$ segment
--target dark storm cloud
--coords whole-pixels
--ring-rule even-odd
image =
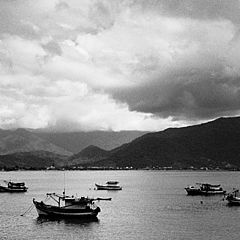
[[[225,115],[233,115],[239,113],[240,105],[240,78],[233,78],[221,79],[221,75],[217,78],[206,75],[206,78],[202,75],[200,79],[194,79],[194,81],[189,81],[192,77],[185,76],[186,81],[177,82],[170,84],[155,85],[155,87],[151,86],[150,90],[148,87],[136,89],[130,92],[125,91],[123,95],[118,97],[127,101],[131,107],[131,110],[139,111],[149,113],[154,113],[154,114],[164,118],[171,116],[175,119],[182,120],[186,120],[209,119]]]
[[[1,89],[0,100],[0,126],[44,127],[48,125],[69,128],[68,124],[59,124],[67,122],[75,129],[105,129],[124,130],[128,129],[157,130],[172,126],[177,126],[214,118],[219,116],[240,114],[240,12],[239,1],[203,0],[91,0],[42,0],[6,1],[0,0],[0,85]]]
[[[119,99],[128,103],[131,110],[154,114],[161,117],[172,117],[175,119],[194,120],[203,119],[209,119],[225,115],[232,115],[239,114],[240,106],[240,71],[238,63],[240,56],[240,41],[239,34],[240,12],[240,5],[239,1],[180,1],[176,0],[170,1],[158,1],[151,0],[147,1],[132,1],[132,6],[137,6],[139,11],[152,17],[153,23],[158,16],[163,17],[163,19],[174,23],[169,27],[174,30],[167,34],[161,29],[164,25],[155,30],[160,32],[163,31],[162,36],[159,38],[169,44],[169,47],[155,52],[151,55],[146,52],[144,57],[138,58],[138,65],[135,71],[139,74],[136,76],[132,76],[132,80],[142,84],[136,84],[136,88],[131,88],[113,91],[114,96]],[[161,55],[162,50],[168,52],[171,56],[171,60],[165,62]],[[143,74],[144,81],[138,79],[139,75],[142,79]],[[166,29],[170,26],[166,25]]]
[[[168,0],[147,0],[149,1],[141,0],[132,1],[132,6],[138,6],[144,11],[148,11],[157,12],[164,15],[168,16],[189,18],[196,19],[228,19],[235,23],[240,23],[240,17],[239,13],[240,9],[240,5],[238,0],[231,0],[227,1],[223,0]]]

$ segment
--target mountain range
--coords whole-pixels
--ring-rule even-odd
[[[45,132],[37,130],[29,130],[37,136],[46,141],[54,144],[64,149],[73,153],[77,153],[90,145],[94,145],[106,150],[110,150],[114,148],[118,147],[125,143],[127,143],[147,133],[146,131],[121,131],[117,132],[111,131],[103,131],[81,132]]]
[[[13,131],[0,130],[0,167],[9,167],[13,166],[43,168],[53,165],[58,166],[92,167],[137,168],[147,168],[198,169],[204,168],[217,169],[240,169],[240,117],[233,117],[231,118],[220,118],[213,121],[197,125],[179,128],[170,128],[163,131],[147,133],[141,132],[125,132],[120,138],[123,144],[117,144],[111,149],[103,149],[102,146],[113,146],[113,143],[108,143],[107,140],[111,141],[111,135],[116,141],[118,133],[109,133],[104,132],[102,136],[102,145],[94,145],[101,139],[99,131],[97,135],[84,133],[88,140],[81,140],[79,145],[88,147],[77,150],[77,145],[76,141],[80,138],[81,133],[73,133],[73,137],[71,140],[71,133],[42,133],[21,129]],[[75,146],[70,148],[71,142]]]
[[[68,165],[68,159],[71,165],[71,156],[73,156],[88,146],[94,144],[102,148],[104,147],[108,150],[120,146],[124,143],[128,142],[146,133],[147,132],[135,131],[105,132],[104,131],[84,132],[75,132],[63,133],[45,132],[40,130],[26,129],[9,130],[4,130],[0,129],[0,168],[13,168],[14,166],[18,167],[33,168],[46,168],[53,165],[56,166]]]
[[[144,168],[149,167],[181,169],[189,168],[198,169],[205,168],[220,169],[233,169],[240,168],[240,117],[235,117],[233,118],[220,118],[213,121],[197,125],[179,128],[170,128],[163,131],[144,134],[144,135],[130,142],[110,151],[96,153],[100,157],[95,159],[94,165],[103,166],[123,167]],[[79,157],[81,155],[81,151],[78,155],[79,164],[84,164]],[[89,161],[94,159],[93,155],[89,155]],[[86,163],[86,153],[84,157]]]

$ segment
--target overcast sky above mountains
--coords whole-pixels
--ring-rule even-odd
[[[240,30],[240,2],[236,0],[221,1],[217,0],[112,0],[50,0],[0,0],[0,128],[50,128],[58,130],[161,130],[168,127],[187,125],[223,116],[239,115],[240,99]]]

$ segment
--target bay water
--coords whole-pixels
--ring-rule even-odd
[[[240,207],[229,207],[226,201],[223,201],[223,196],[187,196],[184,187],[199,182],[206,182],[214,184],[220,184],[228,191],[240,187],[240,172],[206,171],[138,171],[130,170],[128,171],[24,171],[0,172],[0,180],[24,181],[29,188],[27,193],[0,193],[0,239],[18,240],[33,239],[48,239],[52,240],[65,239],[88,239],[92,240],[125,239],[139,240],[158,239],[197,239],[240,239]],[[112,198],[112,201],[101,201],[96,203],[101,209],[97,221],[61,220],[49,220],[39,218],[35,208],[21,216],[24,212],[32,206],[32,199],[44,200],[48,192],[62,193],[65,185],[67,195],[71,195],[108,198]],[[117,180],[123,188],[122,191],[95,191],[95,183],[102,184],[110,180]]]

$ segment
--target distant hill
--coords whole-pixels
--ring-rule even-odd
[[[144,135],[144,132],[131,131],[119,132],[94,132],[84,133],[80,132],[72,133],[45,133],[30,129],[2,130],[0,128],[0,168],[5,167],[14,167],[14,166],[30,168],[30,167],[37,168],[44,168],[52,165],[61,166],[63,165],[63,159],[65,165],[93,163],[102,159],[106,151],[97,147],[92,146],[88,147],[83,151],[81,152],[85,145],[92,145],[94,142],[101,146],[106,146],[109,148],[118,146],[127,141],[131,140],[136,136]],[[67,157],[73,156],[73,152],[78,153],[73,158],[67,159]]]
[[[220,118],[214,121],[198,125],[180,128],[170,128],[163,131],[153,133],[149,133],[142,136],[109,152],[105,158],[94,164],[96,165],[103,166],[111,164],[118,167],[132,166],[136,168],[152,167],[155,166],[160,167],[187,168],[191,167],[196,168],[207,167],[218,168],[240,168],[240,117],[235,117],[233,118]]]
[[[69,132],[63,133],[45,132],[38,130],[32,132],[39,137],[51,143],[69,151],[75,153],[79,152],[90,145],[93,145],[106,150],[110,150],[120,146],[125,143],[127,143],[147,133],[148,132],[136,131],[123,131],[117,132],[107,131],[79,132]]]
[[[107,157],[109,152],[98,147],[91,145],[89,146],[78,153],[71,156],[68,160],[69,165],[81,165],[83,166],[87,165],[91,165]]]
[[[16,130],[0,130],[0,155],[4,155],[13,153],[22,152],[43,151],[51,152],[56,154],[69,156],[73,154],[71,152],[48,141],[47,141],[43,138],[39,137],[39,136],[24,129],[18,129]]]
[[[60,167],[66,165],[67,163],[67,156],[64,156],[44,151],[35,151],[31,152],[21,152],[4,155],[0,155],[0,168],[4,168],[8,169],[17,168],[15,169],[22,168],[26,168],[41,169],[46,168],[52,166]]]

